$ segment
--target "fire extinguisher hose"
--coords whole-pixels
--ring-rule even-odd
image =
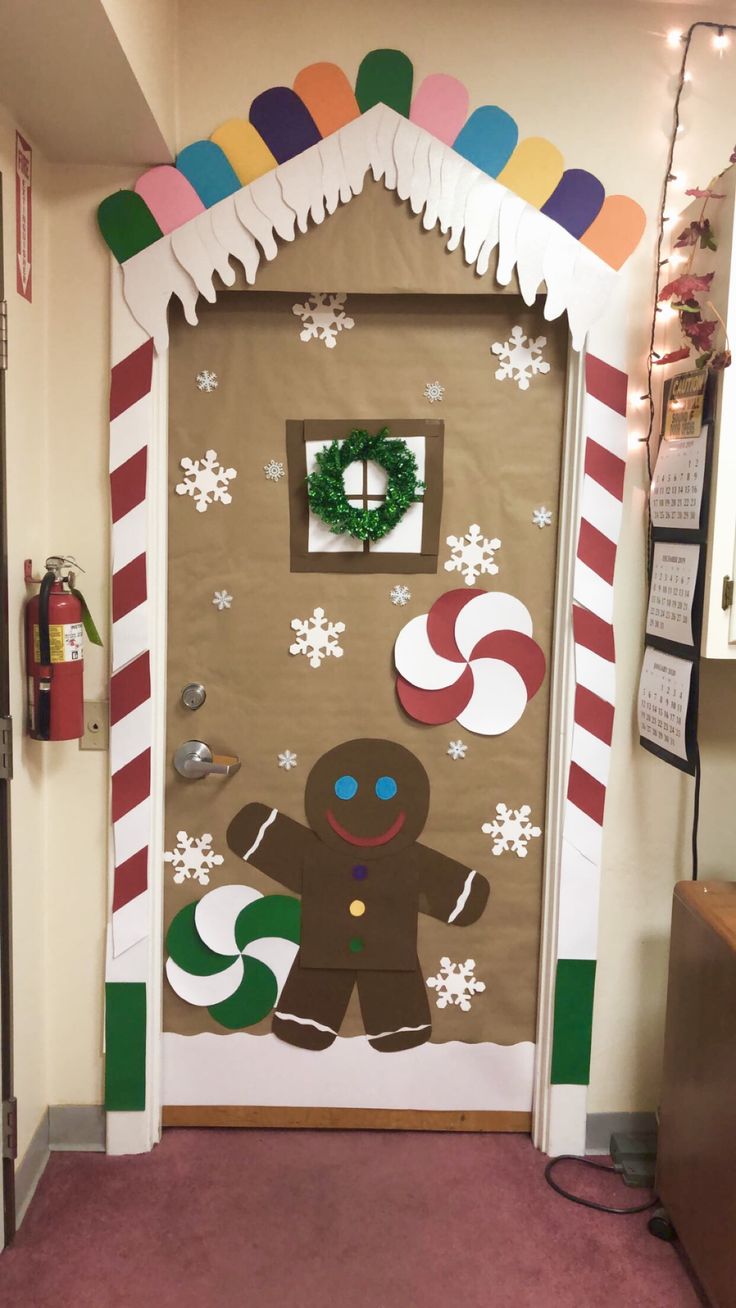
[[[55,573],[50,571],[45,574],[41,583],[39,598],[39,692],[37,730],[39,739],[48,740],[50,733],[51,686],[52,673],[49,616],[49,599],[55,579]]]

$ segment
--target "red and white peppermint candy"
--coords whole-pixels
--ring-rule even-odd
[[[412,718],[433,726],[456,720],[466,729],[481,735],[498,735],[510,729],[522,716],[528,702],[540,688],[546,671],[545,655],[532,636],[532,617],[522,601],[506,593],[462,588],[444,593],[432,606],[429,612],[414,618],[403,627],[395,642],[396,687],[400,704]]]

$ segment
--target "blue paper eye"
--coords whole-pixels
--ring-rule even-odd
[[[375,793],[379,799],[386,800],[393,798],[397,792],[397,784],[395,779],[389,776],[382,776],[375,782]]]
[[[334,789],[336,796],[342,800],[348,800],[353,798],[357,792],[358,788],[358,781],[353,777],[347,774],[342,776],[335,782]]]

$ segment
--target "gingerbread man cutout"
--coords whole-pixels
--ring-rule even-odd
[[[308,828],[260,802],[245,805],[229,825],[226,841],[233,852],[302,897],[301,945],[273,1016],[272,1030],[280,1039],[305,1049],[323,1050],[334,1042],[356,983],[363,1021],[372,1048],[390,1053],[422,1044],[431,1037],[431,1018],[426,989],[417,956],[417,916],[420,911],[459,927],[479,919],[488,899],[489,885],[479,873],[418,842],[428,814],[430,787],[426,769],[408,749],[390,740],[362,739],[343,743],[322,756],[309,773],[304,794]]]

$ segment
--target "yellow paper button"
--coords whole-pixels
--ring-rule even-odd
[[[360,917],[365,913],[366,907],[365,903],[359,899],[354,899],[349,906],[349,912],[354,917]]]

